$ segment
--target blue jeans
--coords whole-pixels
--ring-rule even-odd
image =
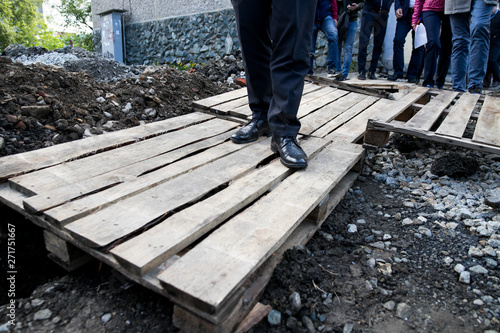
[[[451,30],[449,20],[447,16],[442,12],[430,11],[423,11],[423,23],[426,29],[428,41],[426,45],[426,49],[423,86],[428,86],[433,87],[437,83],[438,88],[442,88],[444,84],[449,69],[451,52],[451,38],[450,40]],[[434,78],[437,72],[436,80]]]
[[[323,31],[327,39],[328,43],[328,53],[327,68],[330,70],[335,70],[337,61],[338,37],[338,31],[332,16],[328,16],[321,22],[315,23],[312,32],[312,38],[311,51],[310,55],[311,57],[310,66],[311,64],[310,72],[311,74],[313,67],[313,62],[312,60],[314,57],[316,45],[317,37],[319,30]]]
[[[450,15],[450,19],[453,39],[453,45],[451,58],[453,90],[462,92],[466,91],[466,87],[469,89],[478,87],[482,89],[483,80],[486,73],[490,39],[489,33],[490,17],[494,5],[486,5],[483,0],[472,0],[472,8],[471,12],[462,13]],[[467,75],[469,80],[467,85]]]
[[[342,76],[347,77],[349,72],[352,60],[352,52],[357,26],[357,20],[349,23],[348,29],[346,33],[345,38],[343,41],[344,46],[343,51],[344,49],[344,59],[342,64],[342,41],[339,42],[338,47],[338,52],[337,71],[342,71]],[[343,65],[341,69],[341,64]]]

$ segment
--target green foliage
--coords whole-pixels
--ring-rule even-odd
[[[11,44],[19,44],[27,47],[36,46],[42,46],[47,49],[51,50],[69,45],[71,41],[75,47],[80,47],[93,52],[92,33],[71,34],[59,35],[48,29],[39,10],[41,8],[43,0],[0,0],[0,52],[6,47]],[[88,23],[91,21],[90,0],[62,0],[64,10],[62,13],[65,17],[67,22],[78,22],[90,27]]]
[[[38,10],[42,4],[42,0],[0,0],[0,51],[10,44],[15,43],[30,46],[38,45],[38,40],[37,36],[39,31],[46,29],[42,14]]]
[[[60,12],[63,16],[65,20],[65,26],[70,26],[74,27],[81,28],[81,26],[85,26],[91,30],[93,30],[92,27],[91,0],[61,0],[61,4],[58,8]]]

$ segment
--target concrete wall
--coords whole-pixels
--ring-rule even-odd
[[[124,21],[125,25],[150,21],[155,21],[178,16],[185,16],[189,15],[222,10],[232,8],[230,0],[139,0],[91,0],[93,25],[95,31],[100,29],[100,16],[96,14],[113,9],[125,10],[124,17]]]

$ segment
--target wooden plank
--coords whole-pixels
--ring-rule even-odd
[[[309,83],[304,85],[304,89],[303,96],[301,100],[301,107],[311,101],[321,97],[323,93],[327,94],[332,91],[325,90],[324,91],[325,87]],[[252,116],[252,112],[248,104],[246,104],[227,111],[229,114],[234,116],[239,117],[250,120]],[[301,109],[299,106],[299,113]],[[309,106],[305,108],[309,108]]]
[[[247,173],[272,154],[269,148],[270,138],[247,147],[229,155],[138,194],[115,203],[111,206],[105,208],[69,224],[64,228],[83,243],[90,247],[101,247],[109,244],[139,229],[152,222],[164,217],[175,209],[197,200],[218,187]]]
[[[465,93],[460,96],[458,101],[453,106],[444,120],[439,127],[435,132],[436,134],[443,135],[451,136],[461,138],[463,135],[468,124],[473,111],[480,97],[480,94],[469,94]]]
[[[254,171],[231,183],[229,187],[206,199],[172,216],[161,223],[140,235],[110,250],[117,260],[135,274],[142,275],[181,250],[207,232],[212,229],[258,198],[288,176],[293,171],[283,166],[277,159],[271,163]],[[312,138],[302,143],[303,148],[310,158],[329,142],[322,139]]]
[[[471,140],[467,138],[457,138],[449,136],[436,135],[434,132],[407,128],[401,124],[388,123],[381,121],[370,119],[367,126],[367,130],[390,132],[405,134],[428,140],[449,144],[494,154],[500,154],[500,147],[496,145],[492,145]]]
[[[214,118],[214,116],[196,112],[186,115],[135,127],[125,130],[105,134],[74,141],[69,143],[57,145],[29,152],[11,155],[0,158],[0,181],[13,176],[65,162],[100,151],[131,143],[144,138],[154,136]]]
[[[237,145],[231,142],[226,143],[215,147],[201,153],[182,160],[133,180],[128,181],[108,189],[65,204],[46,211],[45,214],[54,224],[60,227],[69,223],[113,204],[119,201],[136,195],[153,187],[158,186],[178,176],[184,175],[192,170],[200,167],[244,148],[249,145]]]
[[[306,170],[297,171],[281,183],[269,194],[227,222],[171,266],[157,276],[177,303],[192,305],[199,309],[208,313],[216,313],[224,306],[226,301],[243,283],[287,238],[300,223],[323,198],[343,177],[347,173],[360,157],[357,153],[348,154],[345,150],[338,151],[334,145],[329,145],[310,162]]]
[[[97,154],[89,156],[85,158],[65,163],[49,168],[10,179],[11,186],[24,193],[33,195],[56,189],[62,186],[73,183],[127,166],[157,156],[195,141],[229,131],[238,126],[235,123],[219,119],[213,119],[202,124],[187,127],[177,131],[158,136]]]
[[[245,105],[229,111],[229,114],[234,116],[239,117],[250,120],[252,116],[252,112],[253,113],[248,104]]]
[[[500,146],[500,99],[492,96],[486,95],[484,103],[478,118],[473,138],[473,141],[485,143]]]
[[[385,121],[389,121],[393,119],[398,115],[409,107],[427,93],[428,88],[422,87],[416,87],[413,91],[396,101],[385,99],[381,99],[375,103],[363,112],[359,114],[348,122],[338,128],[332,133],[326,136],[327,139],[332,135],[337,136],[339,135],[344,137],[352,142],[356,142],[363,137],[369,119],[375,119]]]
[[[415,114],[410,120],[406,122],[406,127],[411,128],[425,130],[429,130],[434,124],[448,106],[449,106],[459,93],[454,91],[443,91],[432,99]]]
[[[133,164],[129,166],[93,177],[52,190],[44,191],[43,194],[30,197],[24,200],[24,207],[30,214],[37,214],[91,193],[128,181],[133,180],[137,177],[164,167],[168,165],[184,158],[190,154],[212,147],[221,143],[229,138],[230,133],[225,133],[182,147],[162,155],[156,156],[150,159]],[[186,168],[185,172],[190,170]]]
[[[301,134],[308,135],[313,135],[319,137],[323,137],[370,106],[378,100],[377,98],[354,93],[349,94],[320,110],[300,120],[302,124],[300,131]]]
[[[324,95],[323,95],[318,98],[301,103],[298,110],[297,117],[302,118],[306,116],[312,112],[325,106],[333,102],[346,95],[348,92],[346,91],[330,88],[329,87],[330,91]]]
[[[200,100],[193,102],[193,105],[201,108],[208,109],[217,105],[223,103],[246,96],[247,96],[247,88],[241,88],[221,94],[213,96]]]
[[[216,113],[226,114],[230,111],[236,108],[248,105],[248,100],[247,96],[243,96],[243,97],[219,104],[210,108],[211,110],[216,111]]]

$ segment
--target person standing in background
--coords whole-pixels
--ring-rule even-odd
[[[423,86],[432,88],[436,85],[438,89],[443,89],[444,84],[449,70],[451,53],[451,31],[449,17],[444,14],[444,6],[445,0],[415,0],[415,6],[412,21],[413,30],[421,19],[426,30],[427,40],[424,67],[424,75]]]
[[[486,75],[485,80],[486,82],[482,85],[486,88],[497,89],[500,85],[500,71],[499,67],[500,49],[500,15],[499,11],[498,6],[494,6],[491,18],[490,27],[490,46],[488,62]],[[490,81],[493,79],[493,82]]]
[[[336,79],[342,81],[347,79],[352,60],[352,51],[358,23],[358,12],[363,9],[364,4],[364,0],[342,0],[337,2],[338,8],[341,8],[343,12],[346,12],[347,18],[349,20],[349,24],[343,38],[339,38],[338,45],[337,71],[343,74]],[[344,54],[343,63],[342,60],[342,50]]]
[[[305,77],[309,69],[309,53],[311,46],[311,37],[317,0],[232,0],[246,75],[249,106],[252,111],[252,120],[231,136],[232,142],[240,144],[256,141],[262,135],[272,135],[271,150],[280,155],[280,160],[286,167],[295,169],[307,167],[307,156],[298,143],[296,138],[301,125],[297,114],[302,95]]]
[[[317,0],[315,21],[312,32],[312,40],[310,58],[310,67],[309,74],[313,74],[314,61],[315,57],[315,50],[318,33],[321,29],[326,36],[328,43],[328,55],[327,66],[328,76],[336,76],[337,58],[338,40],[337,21],[338,17],[337,12],[337,4],[336,0]]]
[[[394,74],[387,79],[394,81],[403,78],[404,70],[404,46],[408,32],[412,31],[412,39],[414,42],[415,36],[415,32],[412,28],[412,18],[415,4],[415,0],[395,0],[395,12],[397,20],[396,30],[394,39],[393,64]],[[409,83],[417,83],[418,81],[419,72],[425,52],[424,46],[423,45],[415,49],[413,46],[406,77]]]
[[[362,80],[366,80],[366,68],[367,50],[371,34],[373,33],[373,49],[371,61],[368,71],[368,79],[377,79],[375,74],[382,51],[386,30],[389,10],[393,1],[394,0],[365,0],[365,4],[362,13],[361,23],[359,37],[358,66],[358,79]]]
[[[451,58],[452,74],[452,87],[454,91],[465,92],[467,88],[470,93],[481,94],[483,81],[486,73],[488,56],[490,40],[489,31],[491,14],[493,7],[497,4],[498,0],[445,0],[445,8],[444,13],[450,15],[450,19],[453,45]]]

